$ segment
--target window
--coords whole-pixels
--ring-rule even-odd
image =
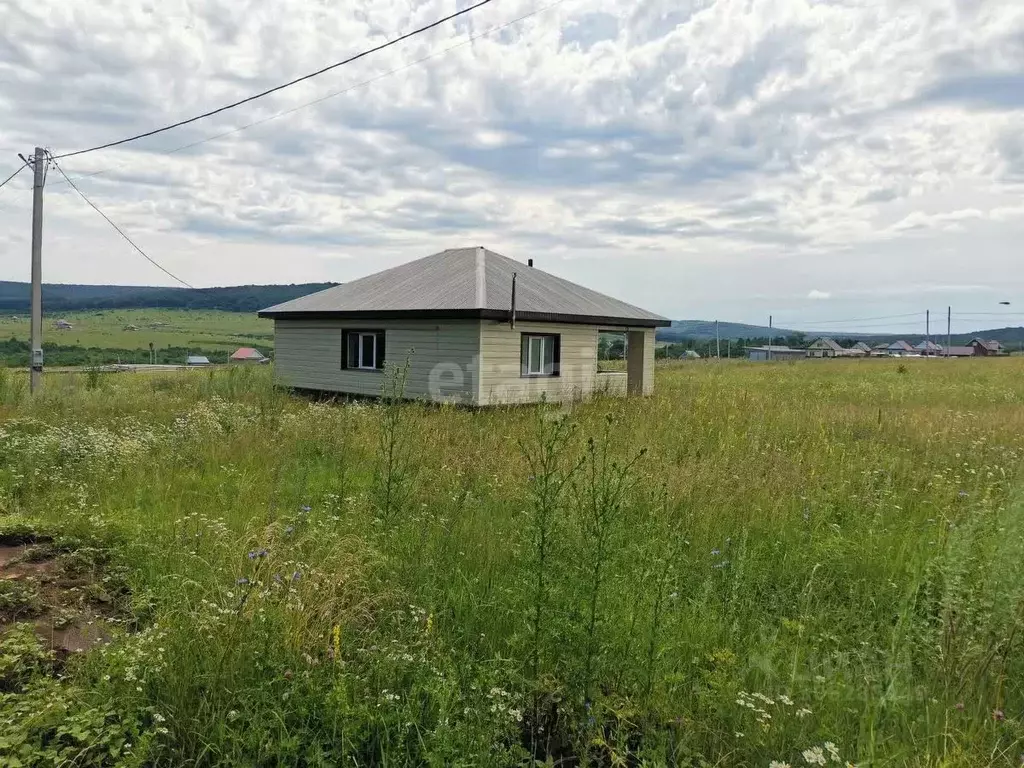
[[[382,370],[384,366],[385,352],[385,332],[376,330],[345,330],[342,334],[343,353],[342,358],[342,368],[369,371]]]
[[[558,376],[560,371],[560,336],[556,334],[522,334],[521,347],[521,375],[525,377]]]

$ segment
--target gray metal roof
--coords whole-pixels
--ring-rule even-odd
[[[425,317],[477,317],[487,319],[508,319],[511,306],[513,273],[516,277],[516,317],[527,320],[645,326],[667,326],[671,322],[666,318],[605,295],[481,247],[451,249],[303,297],[261,310],[260,317],[304,317],[329,316],[379,318],[416,316]]]

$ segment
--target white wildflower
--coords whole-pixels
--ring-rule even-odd
[[[834,743],[829,741],[824,743],[824,749],[828,752],[831,759],[835,762],[842,762],[837,748]]]
[[[807,716],[812,714],[812,710],[805,708],[801,708],[796,711],[796,716],[799,718],[803,718]]]
[[[803,751],[802,755],[805,761],[809,765],[825,766],[827,761],[822,748],[818,746],[815,746]]]
[[[790,763],[781,761],[776,761],[774,760],[769,763],[769,768],[791,768]]]

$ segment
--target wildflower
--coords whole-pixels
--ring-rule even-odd
[[[335,624],[332,630],[332,644],[333,658],[337,661],[340,657],[340,624]]]
[[[823,746],[828,753],[831,759],[835,762],[840,762],[840,758],[838,750],[836,746],[833,742],[825,742]]]
[[[965,706],[963,702],[958,702],[955,707],[957,711],[963,712],[965,710]]]
[[[737,731],[735,732],[734,733],[734,737],[738,739],[743,737],[746,735],[742,732]]]
[[[290,525],[285,528],[285,531],[286,535],[290,535],[294,533],[295,528],[291,525]]]
[[[969,493],[965,490],[961,489],[958,493],[958,497],[963,498],[967,497]]]
[[[433,618],[432,614],[429,614],[426,620],[426,626],[425,630],[428,635],[432,630],[433,622]]]
[[[274,582],[279,584],[282,583],[282,577],[278,574],[274,573],[272,578]]]
[[[239,717],[239,713],[235,710],[232,710],[227,713],[228,720],[233,722]]]
[[[301,572],[297,570],[295,571],[294,571],[291,577],[291,581],[295,582],[299,581],[301,577]]]
[[[827,762],[822,748],[818,746],[815,746],[803,751],[802,755],[805,761],[809,765],[825,766]]]
[[[716,556],[720,555],[720,551],[718,548],[714,548],[710,551],[712,556]]]
[[[1000,722],[1005,721],[1005,715],[1002,709],[996,709],[992,711],[992,716],[995,721]]]
[[[797,710],[796,715],[798,718],[802,718],[813,713],[811,710],[806,708],[801,708]]]
[[[258,555],[257,551],[253,550],[248,552],[248,559],[253,560],[255,560],[258,556]]]
[[[248,585],[250,582],[248,578],[246,577],[242,577],[236,580],[236,584],[241,585]]]
[[[311,506],[307,505],[304,505],[300,507],[300,512],[304,514],[309,513],[311,510]]]
[[[788,762],[778,761],[773,760],[769,764],[769,768],[791,768],[791,766]]]
[[[792,706],[794,702],[786,694],[782,694],[778,696],[778,700],[783,704],[787,706]]]

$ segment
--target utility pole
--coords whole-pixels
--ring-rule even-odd
[[[716,318],[715,324],[716,330],[716,358],[720,360],[720,341],[719,326],[719,322]]]
[[[949,352],[951,345],[951,306],[947,306],[947,337],[946,356],[948,359],[950,352]]]
[[[768,361],[772,360],[773,331],[773,319],[770,314],[769,321],[769,341],[767,357]]]
[[[928,355],[930,351],[930,310],[926,310],[926,337],[924,349],[925,351],[925,355]]]
[[[731,338],[730,338],[728,339],[727,340],[727,358],[731,360]]]
[[[30,365],[30,392],[35,393],[40,390],[42,383],[43,362],[42,339],[42,305],[41,296],[42,262],[43,208],[43,192],[47,163],[46,151],[40,147],[36,147],[32,165],[34,170],[31,254],[31,306],[30,339],[31,354]]]

